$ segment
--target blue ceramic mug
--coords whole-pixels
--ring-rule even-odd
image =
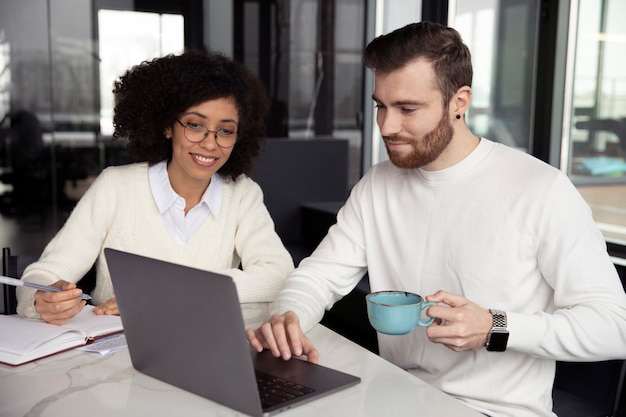
[[[434,322],[435,318],[431,318],[423,322],[421,317],[423,310],[438,303],[425,301],[420,295],[414,293],[402,291],[380,291],[371,293],[366,296],[367,313],[370,323],[375,330],[381,333],[392,335],[401,335],[409,333],[417,326],[429,326]]]

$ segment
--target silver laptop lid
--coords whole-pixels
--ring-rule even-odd
[[[262,411],[253,367],[236,289],[231,277],[106,248],[105,254],[118,304],[133,367],[146,374],[219,403],[253,416],[262,416]]]
[[[275,358],[267,351],[258,354],[252,350],[246,339],[244,322],[234,281],[229,276],[106,248],[105,254],[116,296],[133,366],[141,372],[252,416],[271,415],[359,383],[361,378],[295,358],[288,361]],[[279,378],[289,380],[313,390],[305,395],[262,408],[254,368]]]

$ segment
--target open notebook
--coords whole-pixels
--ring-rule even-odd
[[[269,415],[318,398],[359,383],[361,378],[295,358],[288,361],[275,358],[267,351],[258,354],[252,350],[246,339],[243,319],[235,285],[231,277],[106,248],[105,253],[119,307],[133,366],[141,372],[252,416]]]
[[[12,365],[19,365],[86,344],[100,337],[122,331],[122,323],[119,316],[96,315],[92,312],[93,306],[87,305],[81,312],[69,321],[61,326],[50,324],[40,320],[22,318],[16,315],[0,315],[0,362]]]

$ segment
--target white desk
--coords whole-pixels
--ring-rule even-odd
[[[0,417],[29,416],[47,417],[60,416],[67,417],[172,416],[241,416],[240,413],[137,372],[131,365],[128,350],[105,356],[74,350],[17,367],[0,365]],[[320,363],[361,377],[362,382],[356,386],[284,412],[280,416],[291,417],[355,416],[362,417],[400,416],[417,415],[424,417],[435,416],[476,417],[483,416],[462,403],[319,324],[308,334],[320,352]]]

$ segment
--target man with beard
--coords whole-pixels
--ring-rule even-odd
[[[377,108],[377,120],[390,160],[374,165],[355,187],[321,244],[286,280],[268,321],[256,330],[247,330],[252,347],[271,349],[275,356],[305,355],[315,363],[320,355],[304,333],[320,320],[325,310],[353,289],[367,271],[372,291],[399,290],[420,294],[439,304],[429,307],[426,314],[436,319],[435,324],[398,337],[378,333],[380,355],[488,416],[553,416],[551,395],[556,360],[587,361],[626,357],[626,296],[603,239],[585,202],[565,174],[525,153],[474,135],[463,121],[471,100],[472,70],[470,52],[454,29],[421,21],[372,40],[364,52],[364,62],[375,74],[374,100]]]

